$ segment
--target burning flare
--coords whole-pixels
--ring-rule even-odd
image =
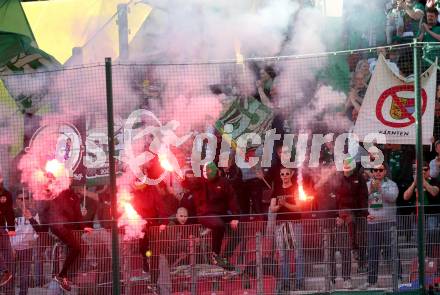
[[[125,228],[124,240],[128,241],[133,239],[142,238],[144,235],[143,229],[146,221],[142,219],[136,211],[131,203],[133,197],[127,188],[121,188],[117,195],[118,201],[118,210],[121,215],[118,220],[118,226]]]
[[[168,159],[168,157],[164,154],[159,154],[159,161],[162,168],[167,171],[170,172],[174,171],[173,165],[172,165]]]
[[[313,196],[308,196],[304,190],[303,184],[301,182],[298,187],[299,199],[301,201],[309,201],[313,199]]]
[[[51,200],[59,195],[63,191],[69,188],[72,180],[70,176],[71,172],[64,164],[63,162],[56,159],[56,155],[54,153],[56,150],[59,134],[58,132],[54,132],[36,137],[28,148],[18,164],[18,168],[21,172],[21,183],[26,186],[33,195],[33,198],[37,200]]]
[[[62,176],[66,173],[66,170],[64,164],[60,162],[56,159],[54,159],[46,162],[45,169],[46,172],[51,174],[56,178],[58,178]]]
[[[35,200],[45,200],[52,199],[64,190],[68,189],[71,183],[68,170],[65,168],[64,164],[55,159],[46,162],[43,169],[35,165],[28,170],[24,170],[23,176],[23,182],[27,184],[34,195]]]
[[[297,182],[298,180],[298,196],[299,200],[304,202],[313,200],[314,197],[312,196],[307,195],[307,194],[304,189],[303,182],[303,176],[301,171],[299,171],[298,177]]]

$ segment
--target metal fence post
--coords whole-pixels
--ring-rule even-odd
[[[257,294],[260,295],[264,294],[263,281],[263,267],[262,262],[263,264],[262,257],[263,257],[262,252],[262,237],[260,232],[259,231],[256,235],[256,266],[257,286]]]
[[[109,156],[109,174],[110,188],[112,217],[112,264],[113,286],[113,295],[120,295],[120,284],[119,261],[119,242],[117,220],[117,210],[116,187],[116,171],[114,154],[115,156],[114,131],[113,104],[112,79],[112,65],[111,58],[106,58],[105,61],[106,86],[107,108],[108,142]]]
[[[417,190],[418,200],[417,204],[418,220],[418,252],[419,274],[419,285],[421,294],[425,294],[426,289],[425,286],[425,252],[424,229],[424,202],[423,179],[422,167],[423,159],[422,132],[422,107],[421,96],[420,69],[421,65],[420,56],[420,50],[418,41],[415,38],[413,44],[414,80],[415,108],[416,116],[416,148],[417,170]]]
[[[400,260],[399,262],[398,247],[398,239],[397,230],[396,226],[392,226],[390,232],[391,230],[391,248],[392,254],[391,252],[392,266],[392,283],[393,291],[396,292],[398,291],[398,284],[399,270],[399,266]]]
[[[117,5],[117,22],[118,26],[119,46],[119,58],[124,61],[128,59],[129,55],[128,34],[129,36],[128,25],[128,4],[124,3],[122,3]]]
[[[191,293],[192,295],[196,295],[197,293],[197,281],[196,264],[195,249],[195,245],[194,236],[191,235],[190,238],[190,255],[191,275]]]
[[[323,238],[323,255],[325,266],[325,271],[326,275],[325,280],[325,290],[327,291],[331,291],[331,283],[330,285],[331,277],[331,271],[330,250],[331,252],[330,245],[330,235],[329,231],[324,228],[322,228]]]

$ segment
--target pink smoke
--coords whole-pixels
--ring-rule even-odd
[[[143,231],[146,221],[137,213],[132,204],[133,195],[131,194],[132,188],[135,182],[135,177],[130,171],[126,171],[124,174],[117,179],[117,206],[119,215],[118,222],[118,227],[124,228],[124,241],[142,238],[145,234]]]
[[[19,162],[18,168],[21,172],[21,182],[26,185],[33,195],[34,199],[39,200],[51,200],[64,190],[68,189],[71,183],[70,173],[63,163],[56,158],[56,149],[57,137],[54,135],[46,135],[35,138],[35,139],[27,152],[23,156]]]

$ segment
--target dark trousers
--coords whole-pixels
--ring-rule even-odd
[[[368,283],[373,284],[377,283],[378,275],[380,253],[382,249],[382,251],[384,260],[391,264],[393,260],[392,253],[392,228],[395,228],[395,223],[389,222],[383,222],[379,223],[369,223],[367,229],[368,227]],[[402,275],[401,274],[401,266],[400,261],[397,256],[398,261],[398,276]],[[396,250],[398,254],[398,249],[396,249]]]
[[[210,229],[212,233],[212,251],[218,255],[221,252],[221,248],[224,235],[227,221],[226,218],[217,217],[213,216],[214,217],[200,217],[198,218],[198,222],[205,227]]]
[[[14,270],[14,266],[13,255],[11,245],[9,237],[7,233],[4,229],[0,229],[0,271],[4,271],[9,270],[12,274]],[[3,291],[5,294],[15,294],[14,285],[14,279],[11,279],[8,284],[0,288],[0,295]]]
[[[75,235],[73,231],[63,225],[55,225],[51,227],[51,232],[63,243],[64,243],[67,248],[67,254],[62,268],[58,275],[58,276],[63,277],[67,277],[68,272],[72,270],[72,267],[81,254],[81,245],[80,240],[77,235]]]
[[[165,249],[161,249],[160,244],[160,234],[157,227],[153,227],[147,224],[144,231],[145,233],[142,239],[139,240],[139,248],[141,255],[142,259],[143,269],[146,272],[150,272],[151,280],[152,283],[156,283],[159,276],[159,258],[160,252]],[[147,251],[151,251],[152,254],[150,258],[151,259],[147,258],[146,253]]]
[[[19,290],[20,288],[19,294],[22,295],[27,295],[30,281],[30,272],[33,259],[33,249],[26,249],[24,250],[16,250],[16,265],[19,269]],[[18,271],[16,271],[16,274],[18,274]]]
[[[366,267],[367,265],[367,222],[366,218],[362,217],[357,217],[355,222],[357,238],[357,242],[359,253],[359,267]]]
[[[12,252],[11,245],[9,237],[7,233],[4,229],[0,229],[0,271],[4,271],[8,270],[11,271],[12,261]]]
[[[335,252],[338,251],[341,253],[342,263],[342,276],[344,280],[350,279],[351,273],[351,250],[350,239],[348,230],[348,226],[342,225],[337,227],[334,220],[329,220],[325,222],[329,224],[324,226],[324,235],[326,235],[328,239],[329,262],[330,270],[330,280],[335,280],[337,274],[336,269],[336,265]]]
[[[243,186],[243,190],[238,196],[238,200],[240,208],[242,214],[259,214],[264,213],[262,207],[262,199],[263,185],[261,180],[255,178],[253,179],[245,180]]]
[[[356,221],[354,214],[352,212],[344,211],[340,213],[340,218],[342,218],[347,226],[347,228],[349,236],[351,249],[355,250],[359,249],[357,232]]]

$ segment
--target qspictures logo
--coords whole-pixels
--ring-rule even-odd
[[[361,141],[355,133],[343,133],[335,137],[334,133],[324,134],[310,134],[306,133],[278,135],[274,129],[267,130],[262,137],[256,133],[241,133],[232,144],[228,134],[222,134],[219,155],[216,154],[219,140],[215,134],[190,132],[180,136],[176,134],[180,125],[179,121],[172,120],[164,124],[150,111],[141,108],[131,113],[123,125],[123,146],[117,159],[125,164],[141,183],[152,185],[160,183],[170,173],[174,173],[183,178],[184,170],[180,165],[178,159],[173,150],[192,144],[190,155],[190,166],[195,176],[200,177],[202,173],[202,167],[218,158],[218,167],[227,167],[230,156],[234,154],[236,164],[240,169],[269,168],[272,164],[275,142],[283,139],[282,147],[278,151],[283,166],[288,168],[319,167],[322,148],[326,145],[332,147],[334,165],[338,171],[343,171],[345,159],[359,157],[362,167],[371,168],[382,164],[384,159],[383,153],[375,146],[373,142],[385,142],[385,135],[377,133],[369,134],[362,139],[363,146],[359,145]],[[107,151],[94,144],[89,147],[85,144],[85,153],[81,151],[80,137],[74,135],[79,133],[77,131],[60,133],[60,147],[56,152],[56,158],[66,163],[77,163],[85,154],[86,158],[83,163],[86,168],[100,169],[105,165],[105,161],[94,161],[89,159],[107,159]],[[162,174],[153,178],[149,176],[143,167],[157,157],[163,169]],[[234,132],[232,124],[225,124],[224,132],[230,133]],[[78,164],[71,164],[65,166],[73,171]],[[87,134],[87,138],[97,138],[97,134]],[[354,168],[356,161],[348,161]],[[348,152],[345,151],[348,144]]]

